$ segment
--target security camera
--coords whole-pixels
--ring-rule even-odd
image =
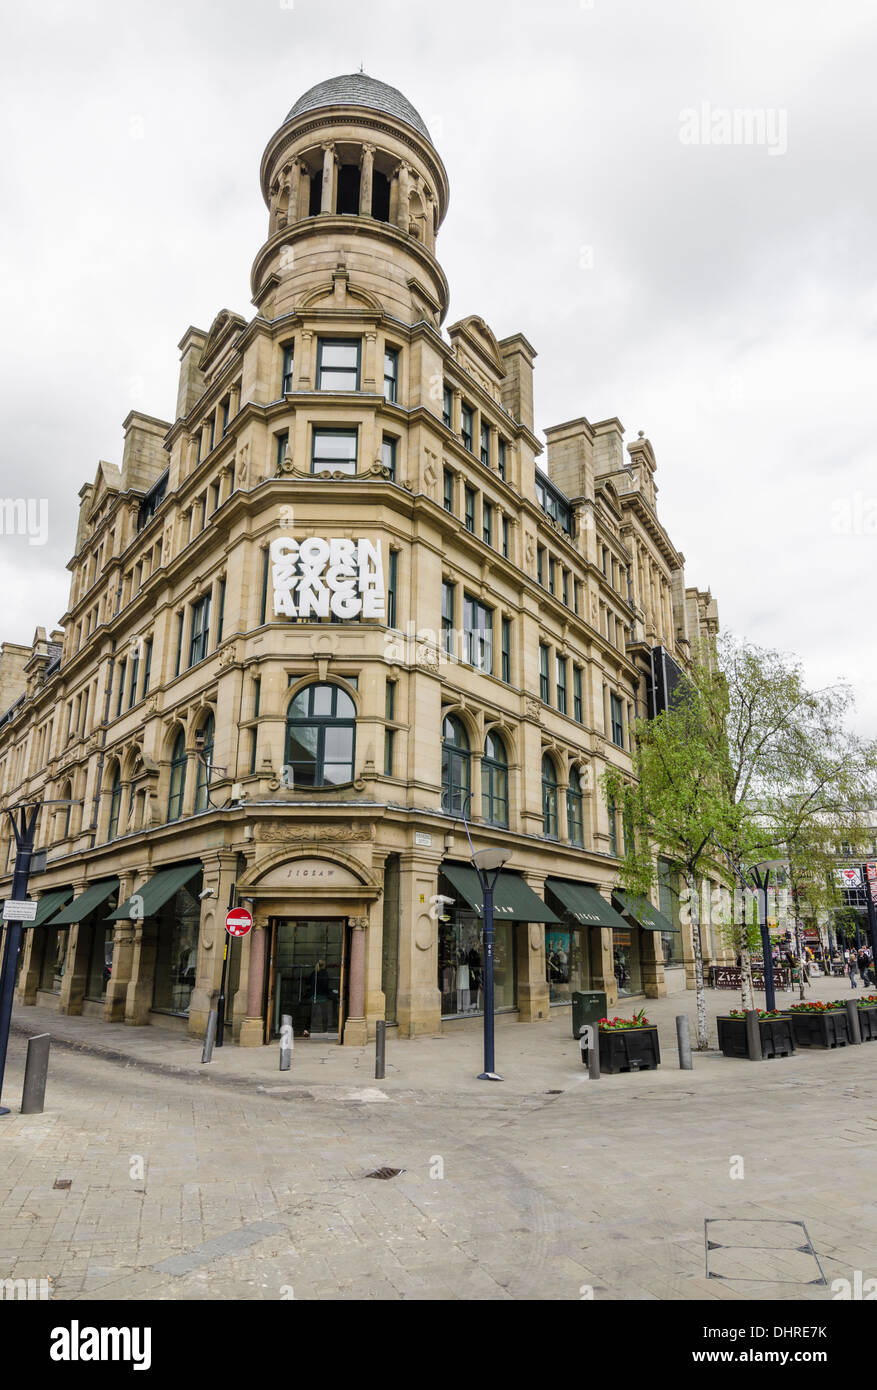
[[[201,900],[214,896],[214,889],[208,888],[201,891],[198,896]]]
[[[442,904],[454,904],[456,900],[454,897],[438,894],[434,897],[436,902]]]

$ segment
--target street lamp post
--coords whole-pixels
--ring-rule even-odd
[[[0,1097],[4,1078],[18,956],[21,942],[22,927],[20,920],[10,919],[7,924],[6,939],[0,982]],[[26,898],[31,859],[33,854],[35,829],[40,803],[18,807],[18,822],[14,810],[8,810],[16,843],[16,856],[11,889],[11,900],[20,902]],[[10,1114],[9,1108],[0,1105],[0,1115]]]
[[[490,1080],[502,1080],[495,1070],[494,1039],[494,932],[493,899],[495,885],[502,867],[511,857],[510,851],[501,848],[480,850],[472,854],[472,862],[478,876],[483,898],[484,990],[484,1068],[477,1079]]]
[[[763,901],[764,911],[760,923],[764,967],[765,987],[765,1007],[768,1012],[773,1012],[775,1008],[775,994],[772,958],[768,924],[768,891],[772,864],[765,862],[751,866],[749,871],[758,891],[763,892]]]

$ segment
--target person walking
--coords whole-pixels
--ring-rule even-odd
[[[851,949],[848,954],[848,961],[847,968],[852,990],[857,988],[857,962],[855,954]]]

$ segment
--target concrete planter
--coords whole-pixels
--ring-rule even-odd
[[[796,1046],[830,1048],[849,1045],[850,1041],[847,1017],[845,1011],[833,1010],[825,1013],[790,1013],[793,1035]]]
[[[653,1026],[618,1030],[599,1030],[600,1073],[614,1074],[634,1070],[655,1069],[661,1063],[657,1028]]]
[[[759,1020],[759,1030],[761,1041],[762,1057],[768,1058],[794,1055],[795,1041],[789,1015],[779,1019]],[[717,1019],[719,1046],[724,1056],[748,1058],[745,1020],[720,1015]]]

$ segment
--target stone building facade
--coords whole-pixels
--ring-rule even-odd
[[[129,414],[120,466],[104,461],[81,491],[68,609],[58,630],[0,655],[0,791],[4,806],[39,797],[47,866],[30,880],[41,907],[19,961],[18,998],[104,1018],[202,1032],[219,984],[228,904],[250,905],[256,926],[230,949],[229,1035],[243,1045],[262,1045],[290,1012],[296,1030],[361,1045],[383,1018],[409,1037],[481,1011],[480,896],[470,863],[472,849],[503,846],[512,854],[497,886],[497,1006],[538,1022],[577,988],[656,996],[684,985],[692,945],[678,925],[670,867],[655,905],[631,904],[614,893],[626,829],[622,807],[608,807],[599,780],[609,765],[630,776],[632,721],[656,705],[670,673],[686,667],[693,640],[718,628],[715,601],[685,583],[684,560],[657,516],[654,448],[642,436],[626,446],[620,421],[576,418],[546,430],[546,463],[533,416],[534,349],[522,332],[499,339],[477,314],[442,329],[450,294],[435,248],[449,198],[447,173],[419,115],[396,90],[359,73],[319,84],[299,100],[267,145],[260,172],[269,225],[252,270],[253,318],[222,310],[207,332],[190,326],[183,336],[175,418]],[[0,892],[8,895],[14,850],[3,827]]]

